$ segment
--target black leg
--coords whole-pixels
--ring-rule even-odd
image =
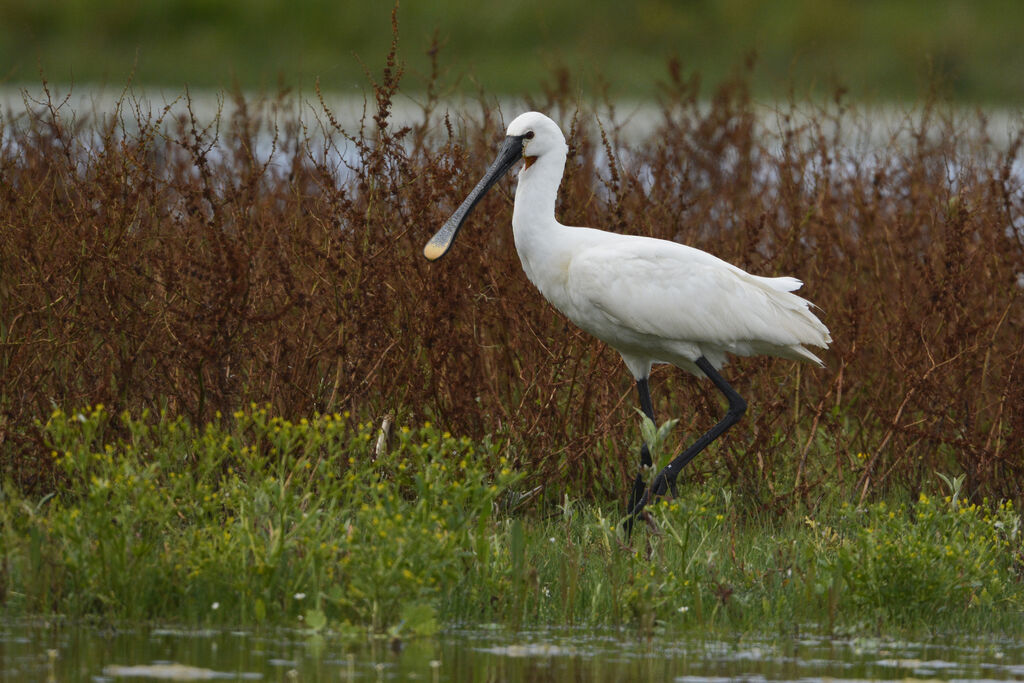
[[[643,493],[631,509],[629,516],[630,520],[636,517],[652,497],[663,495],[671,487],[674,491],[676,478],[684,466],[742,417],[745,412],[747,404],[703,356],[695,361],[700,370],[706,374],[720,391],[726,396],[729,406],[727,413],[718,423],[704,434],[699,439],[667,465],[656,477],[648,490]]]
[[[644,495],[645,487],[645,473],[654,465],[648,446],[645,442],[641,449],[641,467],[635,479],[633,489],[628,502],[627,511],[633,510]],[[637,385],[640,401],[641,409],[648,418],[656,424],[647,378],[637,379]],[[627,520],[627,532],[631,531],[633,516],[631,515]]]

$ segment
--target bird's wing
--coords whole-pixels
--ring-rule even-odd
[[[756,353],[772,353],[766,346],[789,347],[806,343],[822,346],[827,342],[827,330],[809,311],[809,302],[789,292],[802,284],[794,278],[766,278],[754,276],[705,252],[672,242],[642,238],[611,241],[582,250],[573,257],[568,269],[567,288],[578,315],[591,311],[592,320],[579,320],[576,315],[569,315],[581,326],[614,345],[616,340],[607,338],[617,330],[622,333],[640,335],[644,338],[713,344],[740,353],[747,353],[743,344],[756,343]]]

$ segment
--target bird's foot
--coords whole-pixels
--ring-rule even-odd
[[[673,498],[678,495],[676,476],[665,468],[667,470],[662,470],[655,478],[650,487],[650,494],[648,497],[648,501],[661,497],[670,492]]]

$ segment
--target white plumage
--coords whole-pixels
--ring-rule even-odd
[[[425,255],[432,260],[444,255],[471,210],[487,190],[522,157],[526,161],[518,176],[512,223],[516,248],[526,275],[548,301],[581,328],[617,349],[637,381],[643,409],[654,420],[646,381],[653,363],[670,363],[695,374],[709,376],[730,400],[730,415],[683,454],[662,473],[665,484],[672,485],[680,467],[741,416],[746,405],[717,372],[729,354],[744,356],[763,354],[823,364],[806,346],[826,348],[831,339],[828,329],[810,310],[811,303],[793,293],[803,284],[793,277],[760,278],[705,252],[675,242],[562,225],[555,219],[555,203],[568,151],[564,137],[555,122],[538,112],[527,112],[512,120],[500,154],[476,188],[425,248]],[[629,510],[635,515],[650,496],[635,489]],[[651,485],[658,494],[665,488]],[[649,462],[645,447],[642,457]]]

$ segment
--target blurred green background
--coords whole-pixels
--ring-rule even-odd
[[[443,45],[440,55],[444,88],[512,95],[535,94],[560,66],[572,74],[568,86],[586,98],[598,94],[605,83],[612,97],[648,97],[666,77],[666,60],[677,56],[686,73],[699,72],[706,83],[716,83],[741,65],[751,49],[758,54],[753,81],[756,96],[827,96],[840,84],[859,100],[908,100],[923,94],[937,80],[954,100],[1017,105],[1024,99],[1024,0],[636,0],[506,0],[500,3],[477,0],[404,0],[399,9],[401,56],[407,67],[406,91],[418,89],[429,68],[428,50],[435,29]],[[362,63],[378,75],[391,41],[391,1],[335,0],[0,0],[0,84],[38,83],[40,67],[51,82],[122,86],[134,70],[136,82],[149,86],[232,87],[235,83],[248,90],[273,90],[280,84],[306,89],[318,78],[325,89],[342,92],[367,88]]]

